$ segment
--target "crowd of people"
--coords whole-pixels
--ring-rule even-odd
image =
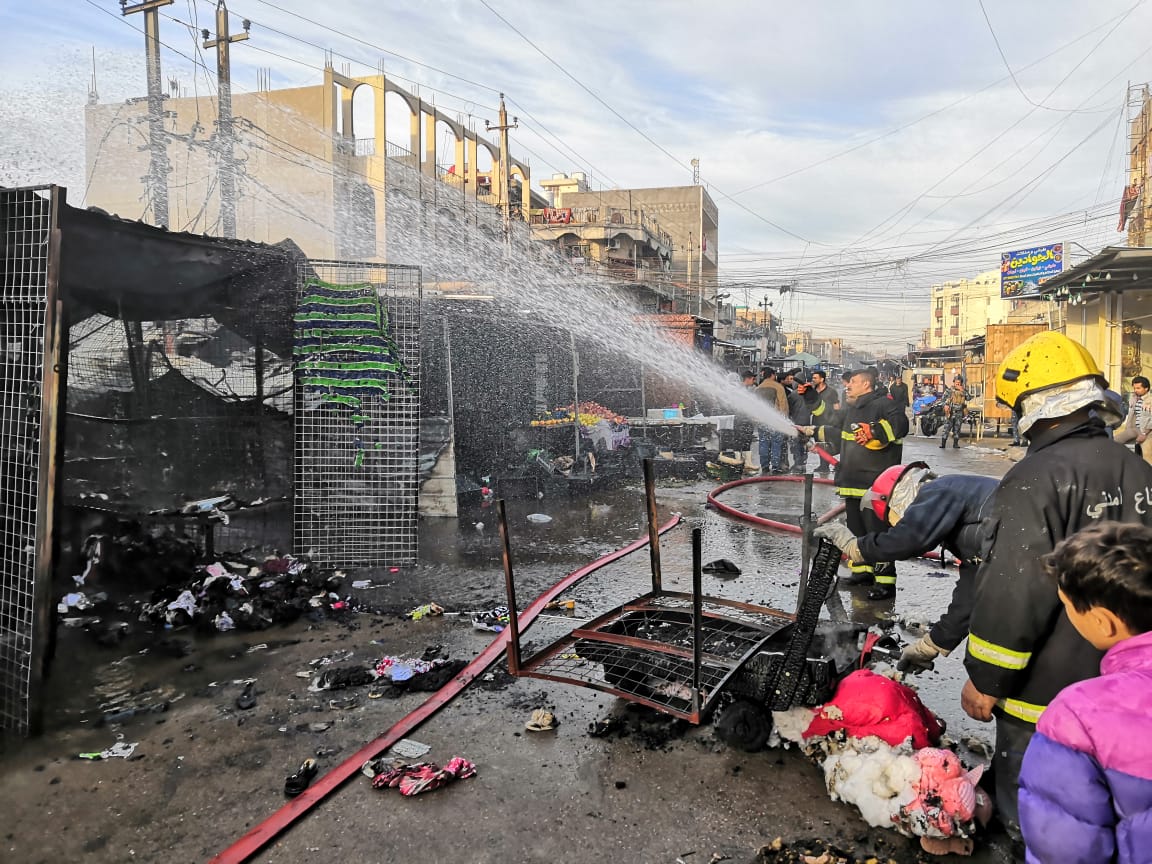
[[[1061,333],[1038,333],[1006,356],[996,372],[996,398],[1015,413],[1028,452],[999,480],[962,474],[937,476],[923,463],[902,464],[902,438],[908,433],[907,391],[884,392],[873,369],[849,372],[843,399],[816,400],[772,374],[759,386],[796,422],[799,440],[810,439],[839,452],[834,482],[846,506],[847,524],[830,523],[815,532],[845,552],[853,583],[871,582],[873,597],[895,594],[895,562],[943,547],[960,562],[960,573],[946,612],[927,634],[904,649],[899,666],[910,673],[923,670],[967,640],[961,706],[975,720],[996,723],[996,745],[989,782],[1001,820],[1010,835],[1023,840],[1030,862],[1134,862],[1152,859],[1152,746],[1141,732],[1152,719],[1152,457],[1152,402],[1147,378],[1133,379],[1131,405],[1118,401],[1089,351]],[[959,378],[946,397],[954,419],[970,397]],[[764,466],[781,468],[771,441]],[[956,423],[948,423],[940,443],[957,439]],[[794,411],[793,392],[809,415]]]

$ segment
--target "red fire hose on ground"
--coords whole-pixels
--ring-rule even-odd
[[[386,732],[361,748],[227,848],[211,859],[210,864],[237,864],[248,861],[294,823],[350,779],[359,774],[363,763],[376,757],[435,714],[458,695],[505,651],[510,637],[509,629],[504,629],[459,675],[433,694],[417,708],[396,723]],[[517,617],[522,631],[537,617],[547,604],[584,577],[617,560],[648,545],[650,539],[646,536],[571,573],[530,603]],[[657,532],[662,535],[680,523],[681,518],[676,516],[660,527]]]
[[[802,532],[799,525],[773,520],[747,513],[717,500],[717,496],[730,489],[754,483],[773,482],[804,482],[804,477],[793,475],[780,475],[778,476],[758,476],[739,479],[719,486],[711,491],[707,497],[708,504],[718,511],[730,517],[760,527],[797,533]],[[815,524],[824,524],[844,512],[843,504],[834,507],[818,517]],[[838,460],[816,445],[812,449],[821,459],[833,466],[838,465]],[[815,478],[813,482],[822,485],[835,485],[831,479],[823,478]]]
[[[778,476],[758,476],[739,479],[719,486],[711,491],[707,497],[708,504],[718,511],[732,518],[765,528],[801,534],[801,527],[797,525],[773,520],[747,513],[717,500],[717,496],[730,489],[754,483],[769,482],[803,482],[804,477],[793,475],[782,475]],[[815,519],[817,525],[825,524],[844,512],[844,505],[840,503]],[[821,459],[833,466],[839,464],[837,459],[819,447],[811,448]],[[939,561],[946,566],[949,562],[945,561],[940,552],[933,550],[918,557]],[[814,478],[814,483],[825,485],[835,485],[832,480],[824,478]]]

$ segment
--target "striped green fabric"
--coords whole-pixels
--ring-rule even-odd
[[[295,373],[300,386],[307,392],[318,394],[322,403],[350,411],[351,422],[360,430],[371,418],[361,411],[364,397],[373,397],[388,400],[395,386],[406,387],[410,377],[391,332],[391,323],[375,287],[369,283],[343,285],[312,278],[303,287],[294,317],[295,341],[294,349]],[[354,441],[353,466],[363,467],[365,447],[380,447],[379,442],[362,442],[358,436]]]
[[[376,361],[364,361],[346,362],[318,360],[309,359],[301,361],[297,364],[297,369],[312,370],[343,371],[382,371],[395,372],[399,371],[400,366],[396,362]]]

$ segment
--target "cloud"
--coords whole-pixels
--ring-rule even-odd
[[[318,28],[259,0],[232,0],[232,13],[253,19],[252,40],[232,50],[237,88],[252,89],[258,67],[270,67],[274,87],[315,84],[328,47],[358,75],[382,63],[390,76],[420,83],[422,94],[450,113],[495,121],[496,89],[506,92],[523,124],[513,135],[513,148],[531,148],[537,178],[559,170],[588,170],[602,185],[659,186],[691,182],[687,161],[696,157],[720,210],[722,278],[768,283],[794,277],[817,294],[791,310],[831,327],[891,329],[901,319],[910,334],[927,321],[927,304],[915,305],[933,282],[993,268],[1002,245],[1069,238],[1090,247],[1119,240],[1101,214],[1117,200],[1124,178],[1122,111],[1127,81],[1147,80],[1152,60],[1144,38],[1152,12],[1127,0],[1102,0],[1089,7],[1066,0],[986,1],[989,16],[1024,92],[1055,107],[1097,113],[1071,113],[1033,108],[1012,84],[977,6],[849,0],[832,4],[641,2],[542,4],[528,0],[487,1],[547,55],[546,59],[477,0],[448,0],[433,4],[345,0],[337,13],[307,0],[276,0],[275,5],[341,30],[346,36]],[[110,17],[84,1],[44,0],[33,14],[8,5],[0,18],[0,32],[19,35],[5,45],[10,75],[0,99],[0,182],[24,176],[45,179],[59,166],[73,185],[84,161],[75,119],[86,97],[90,43],[97,45],[101,98],[112,101],[143,94],[142,37],[123,23],[112,0],[94,0]],[[213,76],[167,50],[164,71],[204,93]],[[211,2],[183,0],[165,13],[192,23],[211,27]],[[163,41],[196,58],[194,33],[164,19]],[[550,62],[558,64],[676,158],[664,154]],[[785,235],[723,196],[795,172],[737,197],[740,205],[812,242]],[[909,127],[841,156],[843,151],[907,123]],[[357,38],[435,67],[439,72],[377,50]],[[1017,226],[1047,222],[1035,236]],[[1031,67],[1040,58],[1074,39],[1075,43]],[[1081,209],[1084,219],[1054,219]]]

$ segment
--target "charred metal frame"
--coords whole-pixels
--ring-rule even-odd
[[[509,617],[508,665],[510,674],[584,686],[635,702],[696,724],[705,722],[735,675],[777,635],[795,622],[797,616],[767,607],[702,595],[701,529],[692,530],[692,591],[663,591],[656,519],[655,480],[650,459],[644,461],[644,470],[652,575],[652,590],[581,625],[528,658],[523,658],[510,544],[503,502],[498,502],[497,510],[502,546]],[[668,631],[668,640],[641,637],[618,631],[635,625],[639,629],[652,626]],[[674,673],[665,677],[665,692],[650,687],[647,670],[667,671],[670,665]],[[709,650],[709,640],[729,647],[727,654]],[[691,632],[690,645],[684,645],[686,630]]]

